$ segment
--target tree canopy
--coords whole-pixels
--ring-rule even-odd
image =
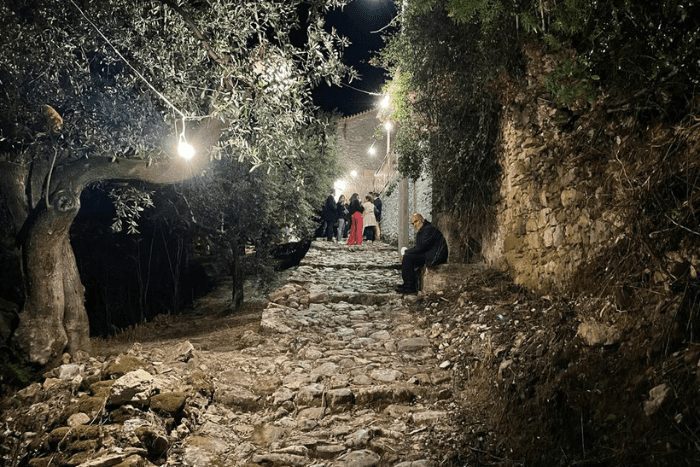
[[[11,153],[12,160],[25,161],[45,152],[46,127],[39,111],[44,104],[54,107],[63,119],[63,130],[55,142],[60,158],[105,157],[154,159],[165,156],[164,150],[182,131],[183,117],[186,131],[202,117],[214,115],[226,121],[221,140],[223,152],[259,165],[292,167],[302,148],[295,132],[310,122],[310,87],[324,80],[336,83],[347,70],[339,58],[345,41],[332,32],[325,31],[321,14],[329,8],[342,5],[343,1],[245,1],[217,0],[208,2],[164,0],[140,2],[118,0],[70,2],[35,0],[3,2],[0,8],[5,22],[0,38],[4,52],[0,60],[0,77],[4,95],[0,103],[0,129],[4,153]]]
[[[489,212],[496,191],[499,169],[495,152],[502,95],[507,89],[507,81],[524,78],[524,49],[530,45],[555,57],[555,66],[545,80],[552,104],[568,112],[584,112],[597,98],[605,98],[643,121],[662,120],[673,122],[684,118],[695,103],[700,72],[699,7],[693,0],[666,0],[658,2],[562,0],[554,2],[543,0],[408,0],[403,3],[399,31],[391,35],[379,61],[394,75],[388,89],[394,97],[396,119],[401,127],[396,143],[402,174],[416,178],[424,168],[441,175],[433,178],[434,204],[437,212],[449,212],[477,231],[492,217]]]
[[[82,189],[101,181],[118,180],[169,183],[185,180],[206,171],[241,187],[259,179],[242,176],[242,170],[259,171],[281,182],[281,191],[300,192],[310,178],[318,177],[319,190],[328,173],[317,169],[328,153],[324,125],[318,118],[311,100],[311,88],[324,80],[337,85],[344,76],[355,76],[340,60],[347,41],[325,28],[323,14],[331,8],[343,6],[345,0],[155,0],[140,2],[121,0],[10,0],[0,5],[4,26],[0,34],[0,79],[3,97],[0,101],[0,189],[10,232],[21,249],[26,294],[15,339],[32,361],[44,364],[68,347],[71,352],[87,345],[87,323],[82,288],[68,234],[79,208]],[[135,230],[134,218],[150,201],[147,193],[113,191],[118,211],[114,226]],[[178,143],[192,144],[196,152],[183,159],[174,157]],[[310,201],[302,196],[300,215],[308,214]],[[218,196],[215,203],[224,208],[226,197]],[[238,162],[212,165],[210,159]]]

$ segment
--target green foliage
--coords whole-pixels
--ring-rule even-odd
[[[601,86],[614,93],[624,97],[634,96],[640,107],[674,119],[682,118],[688,105],[687,93],[698,86],[700,77],[700,48],[698,44],[700,32],[700,5],[694,0],[663,0],[656,2],[637,2],[629,0],[563,0],[555,2],[536,0],[432,0],[428,9],[444,8],[453,20],[463,25],[480,24],[483,37],[493,34],[509,34],[513,28],[522,29],[522,39],[540,41],[555,51],[563,47],[574,49],[579,57],[571,63],[564,64],[550,76],[552,89],[559,103],[564,106],[578,99],[591,100]],[[416,10],[424,14],[428,10],[424,7]],[[601,83],[593,83],[598,76]]]
[[[224,246],[232,243],[253,245],[258,253],[258,258],[264,261],[266,252],[274,245],[287,240],[288,227],[298,238],[310,238],[316,226],[312,219],[319,204],[324,199],[333,182],[333,175],[337,173],[334,126],[329,116],[321,116],[317,121],[304,129],[297,137],[303,142],[303,150],[296,164],[283,169],[267,171],[253,170],[250,162],[241,162],[231,159],[216,161],[211,170],[201,179],[191,181],[184,192],[197,225],[209,231],[211,240]],[[211,226],[223,227],[223,231],[214,232]]]
[[[207,2],[106,0],[78,2],[87,16],[126,59],[122,59],[71,3],[53,0],[11,1],[0,4],[4,26],[0,34],[0,78],[4,95],[0,102],[0,136],[4,150],[13,161],[31,161],[41,157],[50,143],[39,108],[50,103],[64,118],[64,131],[54,143],[59,151],[58,164],[81,157],[171,158],[172,142],[182,119],[169,103],[186,114],[188,128],[203,116],[215,115],[226,120],[219,156],[251,161],[255,167],[280,168],[297,163],[304,145],[296,136],[313,118],[310,89],[323,80],[337,84],[348,71],[339,58],[348,41],[324,29],[323,12],[346,3],[340,0],[215,0]]]
[[[45,0],[9,1],[0,4],[4,25],[0,33],[0,79],[3,97],[0,101],[0,150],[6,160],[27,163],[43,160],[49,149],[58,151],[57,171],[62,164],[83,158],[108,157],[116,164],[123,158],[151,160],[173,158],[173,142],[183,130],[187,131],[204,117],[220,118],[226,122],[216,155],[217,164],[209,170],[199,206],[209,213],[199,217],[211,230],[219,226],[221,215],[240,237],[261,240],[265,231],[289,223],[306,233],[318,190],[327,190],[329,174],[322,166],[333,167],[327,135],[328,121],[317,117],[311,98],[311,89],[322,81],[338,85],[343,76],[355,76],[340,60],[347,41],[325,27],[323,14],[345,4],[346,0],[214,0],[206,2],[175,0],[152,0],[136,2],[126,0],[76,1],[83,13],[70,1]],[[137,222],[144,209],[153,205],[149,192],[130,187],[110,191],[116,210],[112,230],[138,233]],[[50,138],[40,108],[48,103],[63,116],[63,132]]]
[[[154,206],[152,199],[153,192],[145,191],[130,186],[110,189],[108,194],[114,205],[115,209],[115,216],[111,228],[113,232],[121,232],[126,227],[127,234],[138,234],[138,222],[144,209],[149,208]]]
[[[458,23],[465,23],[477,20],[487,25],[493,25],[504,13],[504,4],[498,0],[450,0],[447,5],[447,9],[451,18]]]
[[[500,105],[491,90],[491,83],[504,69],[517,74],[519,69],[514,41],[515,34],[484,34],[481,25],[475,21],[459,23],[449,18],[453,13],[445,2],[433,2],[431,8],[409,7],[404,12],[401,32],[391,38],[383,56],[384,64],[394,72],[390,89],[396,109],[394,115],[401,129],[397,134],[396,146],[399,156],[399,169],[404,175],[415,178],[424,167],[432,174],[434,210],[465,219],[464,224],[475,230],[488,219],[487,209],[494,192],[499,171],[494,154]],[[499,29],[503,20],[495,17],[488,30]]]
[[[557,68],[546,78],[546,87],[552,94],[556,102],[567,107],[580,107],[585,103],[592,103],[597,94],[597,88],[595,83],[601,79],[596,75],[591,75],[585,60],[580,57],[567,59],[558,64]]]
[[[478,235],[488,223],[499,174],[495,153],[500,107],[498,90],[503,76],[516,80],[522,77],[524,59],[522,51],[526,43],[549,52],[559,60],[544,82],[557,105],[581,111],[603,93],[625,102],[628,107],[654,116],[673,120],[683,117],[690,107],[700,78],[699,8],[693,0],[662,0],[658,2],[636,2],[628,0],[559,0],[555,2],[535,0],[415,0],[404,2],[401,18],[401,31],[390,38],[381,58],[382,65],[391,70],[393,81],[388,87],[396,107],[394,115],[401,129],[397,136],[396,147],[400,155],[400,171],[413,178],[425,167],[432,172],[434,210],[448,213]]]
[[[390,182],[385,189],[383,195],[386,197],[390,197],[391,195],[397,187],[397,181],[395,180],[391,182]]]

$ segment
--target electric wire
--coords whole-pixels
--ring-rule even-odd
[[[76,4],[74,0],[69,0],[72,5],[76,8],[83,17],[92,27],[105,41],[128,67],[159,97],[169,106],[182,117],[184,122],[187,117],[184,112],[183,112],[172,103],[164,94],[159,91],[126,59],[99,28],[98,28],[96,24],[92,22],[83,10]]]

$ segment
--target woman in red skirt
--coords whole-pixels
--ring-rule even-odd
[[[361,204],[357,193],[355,193],[351,196],[349,208],[348,208],[351,215],[351,225],[347,245],[361,245],[363,238],[363,213],[364,209]]]

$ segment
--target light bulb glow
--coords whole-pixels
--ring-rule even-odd
[[[180,134],[179,134],[177,150],[178,156],[187,161],[191,160],[195,156],[196,152],[195,148],[190,144],[188,143],[185,135],[186,125],[186,119],[183,114],[182,123],[182,130]]]
[[[185,138],[181,138],[178,144],[177,152],[179,156],[185,160],[189,161],[194,157],[196,152],[194,147],[190,144],[183,139]]]
[[[342,192],[346,189],[347,185],[347,183],[343,180],[336,180],[334,184],[334,189],[337,191]]]
[[[384,123],[384,127],[387,132],[391,132],[393,128],[393,124],[391,121],[387,121]]]
[[[380,103],[380,107],[383,109],[388,109],[390,105],[390,97],[389,95],[385,95],[382,99]]]
[[[371,156],[375,156],[377,153],[377,151],[373,144],[372,146],[369,147],[367,153]]]
[[[358,172],[356,170],[352,170],[350,173],[350,175],[354,178],[356,178],[358,176]]]

